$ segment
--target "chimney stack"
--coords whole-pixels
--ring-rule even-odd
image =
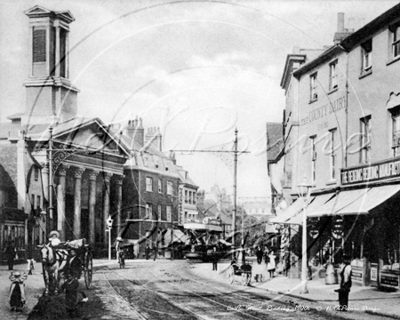
[[[160,132],[160,128],[156,127],[152,127],[148,129],[145,139],[146,145],[148,145],[150,144],[157,148],[160,151],[162,151],[162,136]]]
[[[339,12],[341,13],[338,13],[337,32],[335,32],[333,42],[335,43],[333,44],[338,44],[344,39],[351,34],[353,30],[349,30],[345,28],[344,23],[344,17],[345,17],[343,12]]]
[[[126,129],[126,134],[130,139],[134,141],[142,147],[143,147],[144,143],[144,129],[142,125],[142,119],[138,120],[137,118],[134,120],[129,120]],[[133,144],[132,147],[133,149]]]

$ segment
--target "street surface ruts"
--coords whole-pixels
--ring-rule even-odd
[[[343,313],[335,311],[327,312],[315,310],[319,304],[294,298],[276,295],[253,287],[246,287],[213,282],[193,275],[190,271],[191,266],[183,261],[166,262],[156,261],[158,262],[131,263],[124,269],[119,269],[115,266],[102,268],[96,272],[94,282],[96,293],[100,296],[108,310],[101,319],[126,319],[234,319],[338,319],[343,317],[352,319]],[[353,315],[360,319],[377,319],[382,318],[365,314]]]

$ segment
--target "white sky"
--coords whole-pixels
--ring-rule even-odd
[[[258,1],[243,0],[231,1],[144,1],[110,0],[29,1],[1,0],[0,5],[0,115],[2,122],[11,114],[25,111],[25,91],[22,85],[28,74],[28,18],[23,12],[38,4],[50,10],[69,10],[76,20],[70,26],[70,79],[81,91],[78,97],[78,113],[85,117],[99,117],[106,123],[124,121],[142,116],[145,127],[161,127],[164,140],[164,151],[172,149],[219,149],[222,144],[226,150],[231,149],[235,126],[239,131],[239,149],[247,148],[252,154],[241,155],[238,168],[238,197],[264,197],[269,195],[266,159],[266,122],[281,122],[284,103],[284,91],[279,87],[286,56],[294,47],[317,48],[331,44],[337,25],[337,12],[345,12],[345,26],[358,28],[399,2],[395,1]],[[198,185],[207,191],[215,182],[232,194],[233,174],[221,159],[211,154],[181,155],[177,153],[178,163],[184,166]]]

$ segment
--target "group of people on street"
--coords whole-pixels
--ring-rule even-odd
[[[269,250],[267,249],[264,253],[264,251],[259,244],[256,248],[255,252],[257,260],[257,264],[262,264],[263,257],[269,274],[269,278],[273,278],[275,273],[276,267],[276,257],[273,250]]]

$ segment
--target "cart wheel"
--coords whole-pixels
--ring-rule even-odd
[[[92,280],[93,268],[92,252],[88,251],[86,253],[85,251],[84,262],[84,276],[85,284],[87,289],[90,289]]]
[[[242,283],[245,287],[246,286],[250,285],[251,279],[251,273],[249,273],[245,272],[247,273],[242,273]]]
[[[229,284],[233,284],[234,280],[234,268],[231,266],[228,271],[227,276],[228,282]]]

